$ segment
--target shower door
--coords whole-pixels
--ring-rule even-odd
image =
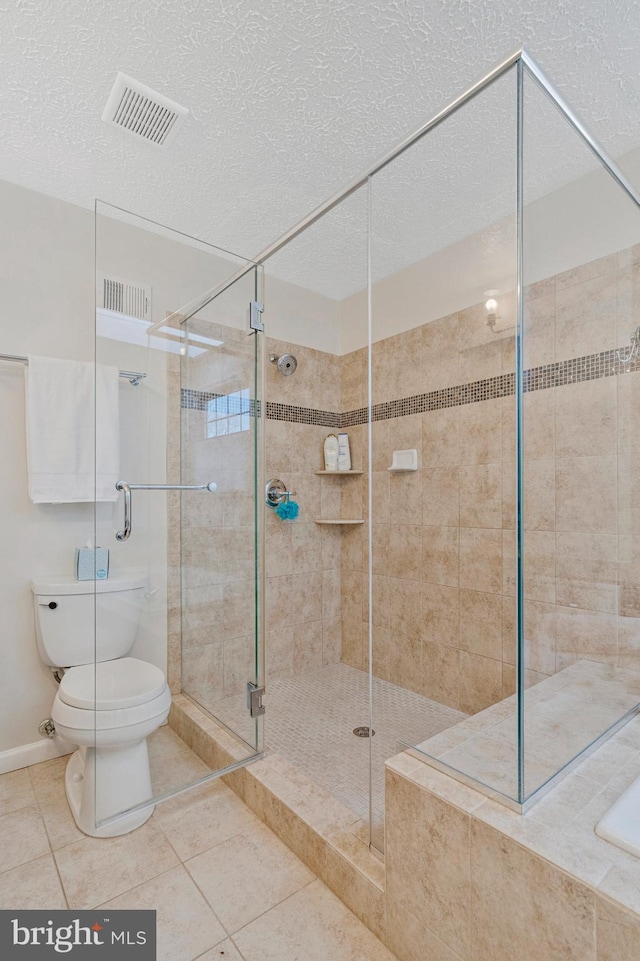
[[[85,774],[92,778],[97,832],[118,834],[118,822],[128,811],[132,822],[149,806],[256,757],[262,746],[261,686],[263,682],[260,618],[262,606],[258,482],[261,428],[262,355],[260,269],[246,260],[102,203],[96,205],[96,364],[120,371],[117,414],[96,408],[96,462],[100,474],[108,435],[111,439],[110,465],[119,480],[111,498],[96,499],[93,530],[76,532],[78,545],[90,541],[109,550],[109,574],[102,584],[95,580],[94,689],[92,695],[96,756],[89,754]],[[114,608],[134,627],[132,648],[107,655],[115,661],[125,656],[144,663],[137,672],[148,681],[164,673],[173,698],[169,716],[147,724],[132,780],[149,757],[149,777],[132,792],[118,782],[128,763],[117,751],[103,751],[107,701],[117,711],[121,691],[109,694],[102,644],[108,634]],[[225,727],[225,760],[198,733],[217,721]],[[129,692],[138,703],[132,710],[152,716],[151,696],[137,688]],[[116,594],[108,591],[118,583],[136,584],[136,590]],[[138,717],[120,715],[134,733]]]
[[[256,416],[262,365],[261,314],[259,269],[254,267],[221,291],[208,305],[184,321],[183,328],[188,350],[181,356],[181,483],[186,486],[216,483],[215,496],[203,498],[187,490],[181,493],[181,668],[183,693],[242,739],[254,751],[259,751],[262,716],[248,710],[252,686],[259,688],[262,675],[258,617],[259,577],[259,518],[262,500],[259,495],[260,418]],[[260,694],[254,695],[255,710],[259,710]]]

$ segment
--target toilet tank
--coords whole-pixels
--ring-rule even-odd
[[[127,656],[134,644],[147,588],[146,577],[109,577],[103,581],[78,581],[71,577],[45,578],[34,580],[31,584],[34,599],[37,643],[40,656],[47,665],[54,667],[68,667]]]

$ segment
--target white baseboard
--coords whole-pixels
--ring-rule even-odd
[[[0,753],[0,775],[51,759],[71,753],[75,750],[75,745],[57,734],[55,737],[44,739],[9,750]]]

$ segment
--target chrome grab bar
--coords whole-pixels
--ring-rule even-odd
[[[125,541],[130,537],[132,526],[132,503],[131,492],[135,490],[157,490],[170,491],[205,490],[213,492],[218,488],[215,482],[199,485],[179,485],[157,484],[129,484],[122,481],[118,481],[115,486],[117,491],[122,491],[124,494],[124,525],[123,530],[117,532],[115,536],[118,541]]]

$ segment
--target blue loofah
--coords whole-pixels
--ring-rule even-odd
[[[278,506],[276,510],[277,515],[283,520],[290,519],[292,520],[298,517],[299,511],[299,506],[296,502],[290,501],[285,502],[281,502]]]

